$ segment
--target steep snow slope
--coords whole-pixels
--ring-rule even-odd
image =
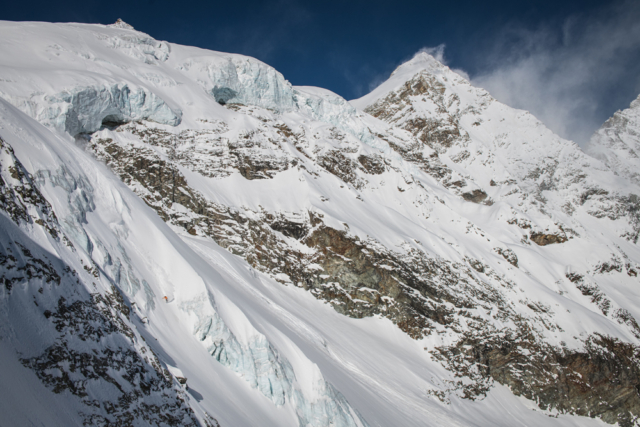
[[[135,420],[135,425],[190,425],[181,418],[170,420],[167,403],[156,409],[165,419],[150,420],[144,411],[134,410],[115,392],[117,403],[106,400],[115,393],[108,390],[108,383],[137,397],[137,387],[159,393],[171,386],[171,375],[150,350],[155,349],[164,364],[195,362],[196,377],[209,378],[207,398],[216,401],[227,424],[254,425],[271,421],[271,425],[302,425],[363,425],[350,406],[294,344],[277,335],[285,344],[276,349],[224,295],[214,298],[215,287],[224,287],[224,279],[190,250],[161,220],[107,171],[70,142],[64,142],[2,102],[3,172],[4,193],[12,195],[3,210],[13,218],[3,217],[4,238],[3,340],[14,346],[23,364],[31,368],[55,392],[77,396],[66,404],[77,411],[79,404],[84,419],[93,423]],[[157,380],[136,377],[140,357],[146,361],[150,354],[152,367],[162,375]],[[139,347],[114,351],[103,336],[118,335],[118,331]],[[241,403],[263,409],[252,411],[242,408],[225,415],[224,408]],[[249,384],[224,372],[223,388],[215,374],[226,366]],[[184,406],[185,395],[173,381],[178,406]],[[252,394],[250,386],[257,389],[274,404],[266,406],[259,395]],[[118,364],[109,371],[109,357],[117,361],[124,356],[124,367]],[[90,353],[96,349],[104,351],[106,359],[98,359]],[[49,330],[53,327],[63,334],[56,340]],[[228,396],[235,384],[242,384],[236,395]],[[3,383],[4,394],[11,393],[11,383]],[[181,410],[196,423],[188,407]],[[169,296],[170,304],[160,302],[163,295]],[[142,336],[159,343],[144,344]],[[164,354],[168,351],[178,355],[175,359]],[[193,373],[193,368],[183,367],[183,371]],[[50,212],[49,199],[57,215]],[[106,370],[95,373],[104,363]],[[17,175],[27,190],[21,188]],[[287,410],[276,410],[285,404]],[[98,322],[104,317],[105,327]],[[17,230],[19,224],[26,232]]]
[[[122,24],[114,26],[1,22],[0,92],[3,99],[0,135],[17,159],[2,163],[3,183],[20,187],[8,178],[19,161],[41,198],[22,203],[52,206],[39,214],[45,227],[2,208],[14,237],[2,237],[7,246],[16,240],[39,259],[55,260],[80,272],[78,288],[99,307],[113,300],[122,311],[102,315],[121,326],[119,346],[141,360],[155,352],[146,371],[178,414],[206,425],[428,425],[602,425],[573,413],[631,426],[640,413],[637,322],[638,212],[630,195],[637,188],[547,130],[527,113],[501,105],[426,55],[404,65],[372,95],[356,104],[379,118],[363,113],[329,90],[291,86],[277,71],[255,59],[159,42]],[[78,411],[112,419],[107,405],[99,384],[83,395],[89,381],[86,370],[79,374],[67,355],[41,366],[26,356],[17,338],[31,317],[50,325],[39,304],[14,313],[17,286],[5,287],[2,303],[11,344],[2,357],[36,373],[44,385],[27,389],[2,382],[4,396],[14,388],[50,405],[62,398],[69,418],[79,421]],[[113,384],[124,377],[120,392],[138,389],[139,400],[160,398],[115,368],[94,380]],[[41,278],[21,277],[21,301],[38,297]],[[70,381],[59,388],[48,379],[54,362],[61,362]],[[56,346],[74,346],[79,332],[60,331]],[[146,424],[145,415],[119,403],[116,412]],[[71,279],[63,278],[49,302],[66,298]],[[43,351],[53,345],[42,327],[32,340]],[[52,229],[70,244],[54,243],[42,229]],[[190,392],[186,394],[172,377],[186,375]],[[116,348],[98,335],[95,351]],[[16,410],[10,414],[23,420],[32,415]],[[3,278],[13,275],[3,263]]]
[[[318,366],[351,393],[376,425],[417,425],[423,417],[434,418],[436,424],[468,425],[474,412],[493,410],[494,402],[485,402],[486,408],[466,408],[462,414],[449,413],[433,403],[425,405],[424,389],[433,387],[432,378],[443,374],[428,358],[419,344],[399,333],[394,325],[377,318],[365,324],[342,316],[296,288],[287,288],[261,275],[207,239],[183,237],[202,259],[188,249],[135,198],[101,167],[69,141],[64,141],[3,103],[2,114],[2,137],[19,147],[17,155],[25,159],[25,166],[52,180],[40,184],[64,223],[73,223],[72,209],[84,205],[77,214],[84,215],[84,222],[75,224],[76,249],[51,240],[37,220],[18,220],[22,230],[3,216],[4,243],[16,242],[21,251],[36,259],[73,265],[83,281],[75,286],[75,293],[93,292],[93,298],[104,303],[99,294],[119,300],[115,284],[128,296],[117,305],[125,317],[118,317],[140,341],[143,335],[166,369],[177,365],[189,380],[190,395],[179,391],[205,423],[204,408],[214,414],[222,425],[297,425],[292,412],[280,410],[213,359],[193,333],[193,317],[202,316],[213,296],[198,297],[197,285],[205,281],[210,292],[215,293],[215,307],[243,341],[262,336],[250,325],[260,325],[282,351],[295,355],[288,359],[300,375],[309,395],[318,395]],[[22,373],[13,377],[3,368],[4,421],[18,424],[81,425],[92,406],[82,402],[82,392],[91,383],[94,394],[121,375],[105,372],[104,379],[78,372],[78,359],[84,360],[88,351],[104,349],[104,341],[77,350],[74,365],[55,368],[77,375],[69,383],[55,384],[55,395],[33,380],[25,387],[25,376],[35,376],[19,363],[13,349],[19,351],[22,362],[44,380],[56,376],[49,371],[68,355],[64,353],[52,359],[40,356],[44,366],[25,364],[27,344],[48,355],[81,335],[88,322],[77,308],[60,311],[60,296],[49,292],[57,290],[70,301],[74,293],[73,282],[63,276],[59,283],[48,284],[32,272],[30,278],[12,277],[12,269],[3,262],[3,277],[15,279],[15,285],[3,287],[3,362]],[[79,329],[53,341],[46,330],[25,331],[33,321],[47,329],[46,307],[57,305],[60,316],[72,312],[67,318]],[[117,419],[104,403],[104,396],[88,393],[105,407],[104,412],[94,410],[92,421]],[[3,182],[11,183],[11,171],[20,165],[12,155],[10,164],[3,158]],[[515,419],[529,418],[527,406],[507,395],[501,398],[520,408]],[[101,261],[98,267],[82,247],[92,241],[91,258]],[[163,292],[171,297],[171,304],[160,303]],[[318,364],[309,363],[301,348],[316,359]],[[320,416],[309,425],[329,425]],[[63,231],[54,223],[50,227],[63,237]],[[34,413],[26,402],[44,409]],[[92,356],[83,368],[97,365]],[[53,222],[55,217],[41,214],[42,220]],[[243,378],[252,373],[235,369]],[[38,253],[44,245],[51,254]],[[88,334],[102,336],[94,327]],[[37,206],[20,200],[28,209]],[[7,141],[3,153],[11,154]],[[39,305],[28,304],[35,296]],[[41,284],[47,293],[38,295]],[[49,415],[55,404],[55,418]],[[83,181],[85,192],[76,184]],[[104,284],[105,289],[88,283]],[[125,407],[122,416],[130,415]]]
[[[613,170],[628,178],[637,185],[640,185],[640,158],[638,152],[640,152],[640,96],[631,103],[629,108],[622,111],[617,112],[598,129],[592,137],[586,149],[589,154],[599,159]]]

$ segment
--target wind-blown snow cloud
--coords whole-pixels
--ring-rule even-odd
[[[511,25],[503,29],[489,52],[480,63],[482,71],[472,78],[472,84],[485,88],[497,99],[513,107],[529,110],[559,135],[584,145],[594,131],[617,109],[625,108],[640,93],[640,1],[624,1],[612,4],[592,15],[574,15],[557,25],[547,24],[533,30]]]
[[[444,64],[446,62],[444,58],[444,53],[446,45],[444,43],[434,47],[424,47],[417,52],[416,55],[420,54],[421,53],[426,53],[432,56],[438,61]]]
[[[439,45],[434,47],[424,47],[419,50],[413,57],[421,53],[426,53],[432,56],[439,62],[445,65],[450,65],[444,54],[445,52],[446,45],[447,44],[443,43]],[[467,80],[471,80],[470,76],[465,70],[452,68],[452,72],[453,71],[460,75]]]

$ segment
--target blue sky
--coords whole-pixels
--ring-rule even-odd
[[[120,18],[157,39],[216,50],[250,55],[272,65],[294,84],[325,87],[349,99],[364,95],[384,79],[401,63],[423,48],[444,45],[444,57],[448,66],[466,71],[473,82],[486,88],[500,100],[516,107],[530,110],[557,133],[583,143],[593,131],[617,109],[625,108],[640,92],[640,1],[555,0],[521,1],[337,1],[331,0],[308,2],[291,0],[269,1],[173,1],[157,0],[135,1],[26,1],[6,3],[0,12],[0,20],[35,20],[61,22],[111,23]]]

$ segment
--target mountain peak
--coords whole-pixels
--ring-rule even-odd
[[[123,29],[134,30],[136,29],[131,25],[127,23],[120,18],[118,18],[116,22],[113,24],[109,25],[110,27]]]
[[[394,70],[386,81],[381,84],[368,94],[351,102],[355,107],[363,110],[369,105],[393,91],[401,87],[407,82],[413,79],[419,74],[429,74],[435,76],[447,76],[447,78],[457,79],[461,74],[454,72],[442,62],[442,47],[432,49],[423,49],[419,51],[409,60],[401,64]]]
[[[401,74],[407,74],[411,73],[412,75],[424,70],[430,72],[435,72],[442,71],[448,68],[440,61],[430,54],[423,50],[421,50],[414,55],[413,58],[397,67],[395,71],[390,76],[395,76]]]
[[[607,166],[621,175],[629,179],[636,184],[640,184],[640,173],[638,173],[640,162],[638,155],[640,151],[640,142],[638,138],[640,131],[640,95],[635,100],[631,102],[629,108],[617,112],[610,118],[594,133],[585,149],[588,154],[604,162]]]

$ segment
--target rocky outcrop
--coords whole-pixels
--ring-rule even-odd
[[[545,246],[551,244],[562,243],[567,241],[567,237],[562,235],[556,234],[548,234],[537,232],[532,232],[529,238],[535,243],[540,246]]]
[[[331,150],[318,158],[318,163],[326,170],[339,178],[343,181],[352,185],[356,188],[363,188],[366,181],[359,178],[355,172],[361,167],[357,162],[346,156],[341,151],[335,150]]]
[[[376,175],[384,173],[386,170],[386,166],[383,158],[379,156],[371,156],[361,155],[357,157],[359,162],[367,173]]]
[[[502,256],[511,264],[515,267],[517,268],[518,266],[518,260],[517,256],[513,250],[509,249],[498,248],[494,248],[495,251]]]
[[[425,156],[425,150],[423,145],[414,141],[407,144],[402,144],[390,140],[383,135],[378,135],[378,137],[386,141],[392,149],[399,153],[406,161],[416,165],[422,170],[440,182],[446,187],[455,191],[460,188],[466,186],[466,181],[458,174],[453,171],[440,160],[437,151],[433,151],[429,154]]]
[[[327,301],[339,312],[354,317],[381,315],[389,318],[412,337],[419,338],[429,334],[434,324],[449,325],[456,310],[490,304],[508,310],[502,295],[474,279],[463,266],[441,260],[429,259],[418,251],[412,251],[410,256],[393,253],[374,241],[365,242],[345,232],[325,226],[321,215],[310,212],[299,214],[295,221],[283,215],[265,212],[244,212],[209,202],[198,192],[191,188],[184,177],[172,163],[163,160],[150,149],[125,150],[113,141],[93,138],[91,148],[105,162],[165,220],[182,227],[192,234],[210,236],[221,246],[244,258],[255,268],[269,273],[281,281],[305,288],[318,298]],[[311,253],[299,251],[287,242],[286,237],[296,239],[312,249]],[[181,209],[174,209],[173,203],[180,205]],[[462,309],[458,314],[465,316],[466,312]]]
[[[13,148],[0,137],[0,207],[16,224],[36,224],[45,228],[50,235],[55,239],[61,238],[70,243],[61,232],[55,214],[50,205],[38,190],[31,176],[16,157]]]
[[[373,116],[393,124],[402,117],[400,113],[411,104],[411,97],[428,98],[440,112],[446,112],[459,102],[457,96],[447,94],[445,88],[434,76],[427,73],[419,73],[413,79],[409,80],[398,90],[391,93],[384,98],[366,107],[365,111]],[[444,153],[450,147],[468,139],[468,135],[459,126],[458,118],[454,115],[450,115],[446,120],[440,120],[436,118],[410,117],[400,125],[411,133],[420,141],[439,153]]]
[[[640,415],[640,348],[602,335],[593,335],[586,340],[584,350],[579,351],[547,345],[532,333],[523,330],[521,336],[508,333],[496,333],[479,336],[467,335],[453,346],[438,348],[434,355],[458,376],[473,379],[472,384],[454,383],[452,389],[457,389],[464,397],[473,399],[487,393],[492,384],[487,378],[509,387],[514,394],[523,396],[536,402],[541,409],[601,418],[605,422],[626,427],[636,426]]]
[[[471,192],[465,193],[462,194],[462,197],[467,201],[469,201],[475,203],[480,203],[486,200],[487,198],[487,193],[482,190],[476,189]]]

